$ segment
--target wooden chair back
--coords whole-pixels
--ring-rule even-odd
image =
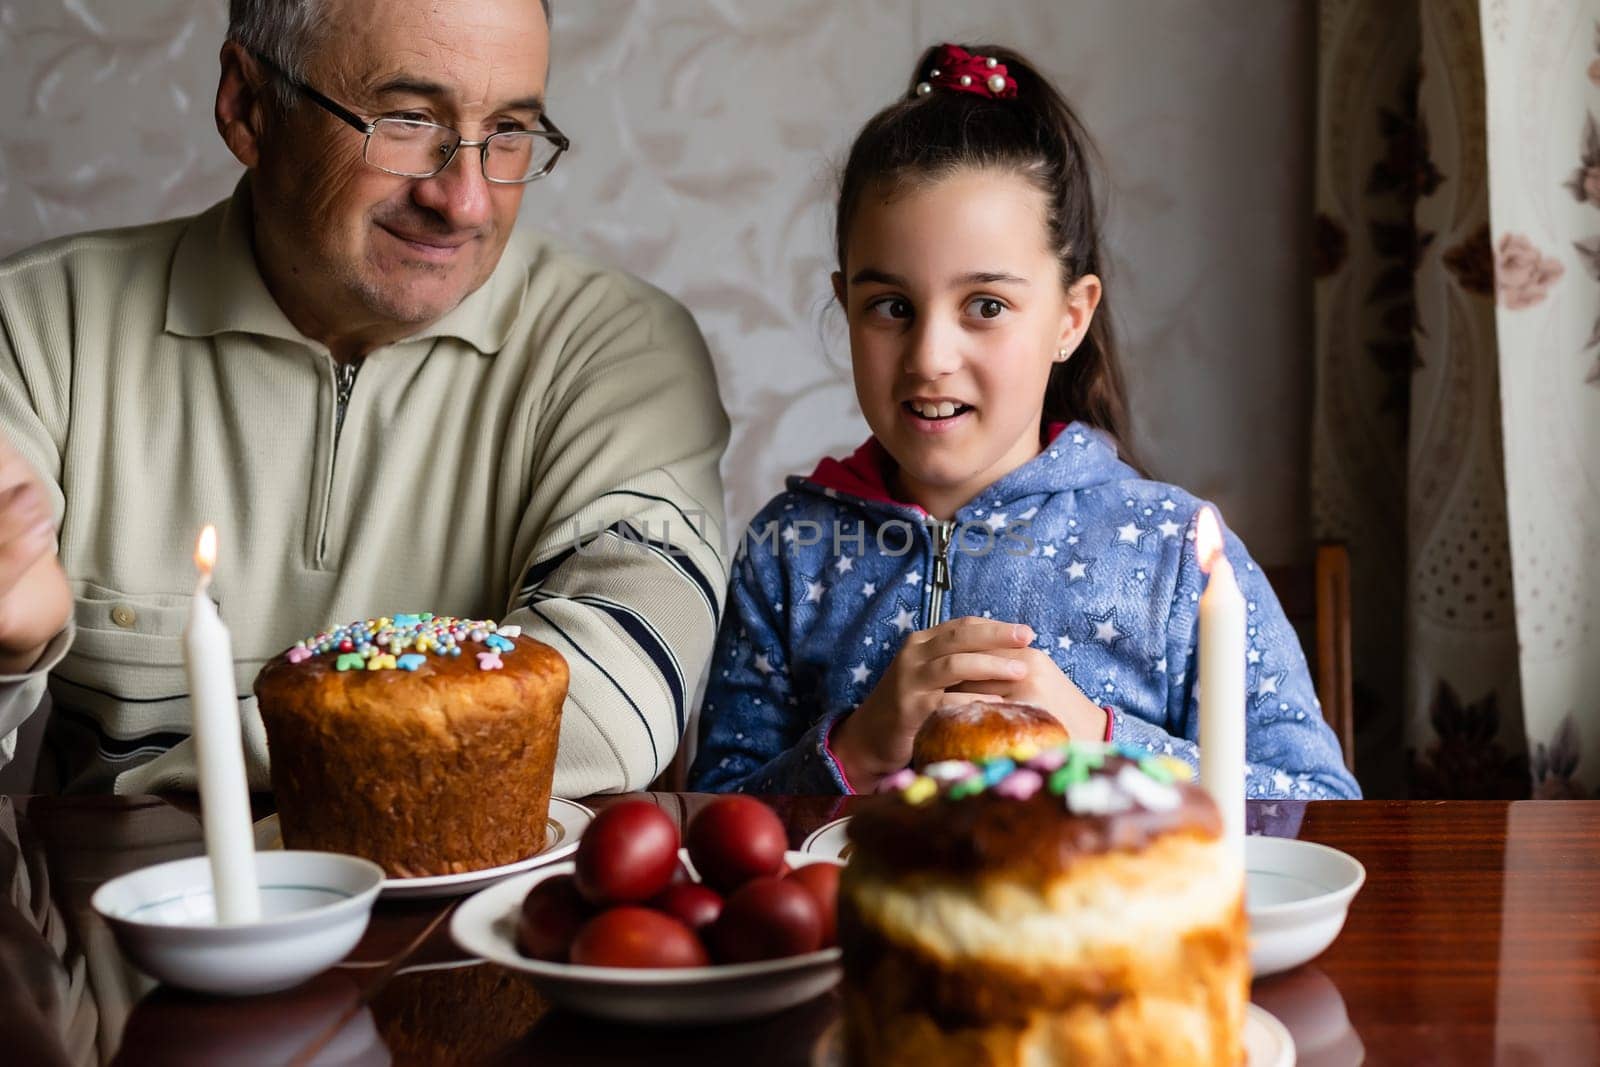
[[[1302,637],[1324,717],[1340,742],[1347,768],[1354,772],[1353,703],[1350,572],[1348,549],[1343,543],[1318,543],[1312,564],[1263,568],[1287,615]]]

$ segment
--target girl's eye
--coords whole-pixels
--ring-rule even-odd
[[[969,302],[968,307],[970,312],[984,319],[994,319],[1000,316],[1005,309],[1003,302],[995,298],[979,297]]]
[[[899,297],[886,297],[875,300],[868,304],[867,309],[868,313],[892,319],[905,319],[911,317],[912,309],[909,301]]]

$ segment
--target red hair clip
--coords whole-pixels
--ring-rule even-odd
[[[995,98],[1014,98],[1017,94],[1017,82],[1008,75],[1007,67],[994,58],[974,55],[957,45],[945,44],[939,50],[925,79],[917,84],[915,91],[920,96],[929,94],[935,86]]]

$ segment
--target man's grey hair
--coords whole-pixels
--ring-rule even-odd
[[[306,79],[306,62],[318,43],[328,0],[230,0],[228,39],[257,55],[263,56],[292,80],[303,83]],[[280,77],[271,80],[273,98],[280,110],[288,111],[295,101],[295,93]],[[550,0],[540,0],[548,26],[550,16]]]

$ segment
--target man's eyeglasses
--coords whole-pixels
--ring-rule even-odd
[[[446,169],[460,147],[477,148],[485,179],[496,184],[525,184],[548,175],[572,142],[542,113],[539,118],[540,129],[503,131],[477,141],[465,140],[457,130],[431,122],[393,118],[364,119],[303,82],[289,76],[264,56],[256,54],[255,58],[287,84],[332,115],[365,135],[363,154],[364,162],[388,173],[411,178],[430,178]]]

